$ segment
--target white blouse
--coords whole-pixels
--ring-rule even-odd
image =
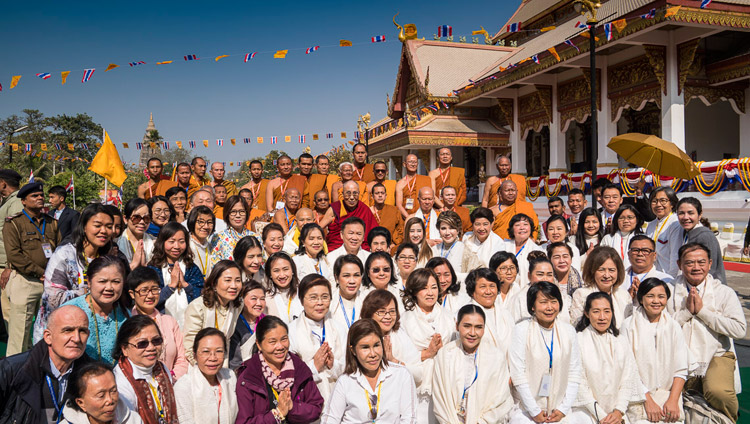
[[[306,276],[310,274],[319,274],[331,282],[333,281],[332,264],[330,266],[325,255],[321,255],[321,257],[317,259],[312,258],[306,254],[299,254],[301,255],[296,255],[292,258],[297,269],[297,276],[300,281]]]

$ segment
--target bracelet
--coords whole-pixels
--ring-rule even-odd
[[[272,409],[271,411],[277,424],[281,424],[282,423],[284,418],[278,409],[279,408],[274,408],[276,409]]]

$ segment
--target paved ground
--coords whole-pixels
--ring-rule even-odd
[[[737,292],[743,307],[746,319],[750,324],[750,274],[731,271],[727,271],[728,284]],[[736,346],[739,362],[741,367],[750,367],[750,327],[749,327],[744,339],[736,341]]]

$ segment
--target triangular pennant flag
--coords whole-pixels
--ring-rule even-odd
[[[230,138],[230,141],[232,145],[236,145],[236,139],[232,138],[231,140]]]
[[[229,55],[220,55],[215,58],[216,63],[217,62],[222,59],[231,56]]]
[[[67,78],[71,72],[72,71],[62,71],[61,74],[61,85],[63,85],[66,83],[67,79]]]
[[[556,47],[550,47],[548,50],[557,61],[560,61],[560,57],[555,48]]]
[[[13,76],[11,80],[10,89],[12,89],[17,86],[18,83],[22,76],[20,75],[16,75],[18,76]]]
[[[171,61],[166,61],[156,62],[156,65],[159,65],[170,64],[174,62],[170,60]]]
[[[112,63],[110,63],[105,70],[105,72],[116,68],[120,66],[119,65]]]
[[[665,18],[668,17],[670,17],[676,15],[679,11],[681,7],[681,6],[677,5],[679,6],[674,6],[666,9]]]
[[[547,26],[549,27],[544,27],[540,29],[540,32],[545,32],[550,31],[556,29],[556,26]]]
[[[203,140],[203,143],[204,147],[208,147],[208,142],[209,144],[208,140]]]
[[[274,54],[274,58],[285,58],[288,52],[288,50],[279,50]]]

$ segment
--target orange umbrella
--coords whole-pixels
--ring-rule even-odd
[[[659,175],[689,180],[701,173],[691,158],[675,144],[655,136],[638,133],[626,133],[612,138],[607,146],[617,153],[627,161]]]

